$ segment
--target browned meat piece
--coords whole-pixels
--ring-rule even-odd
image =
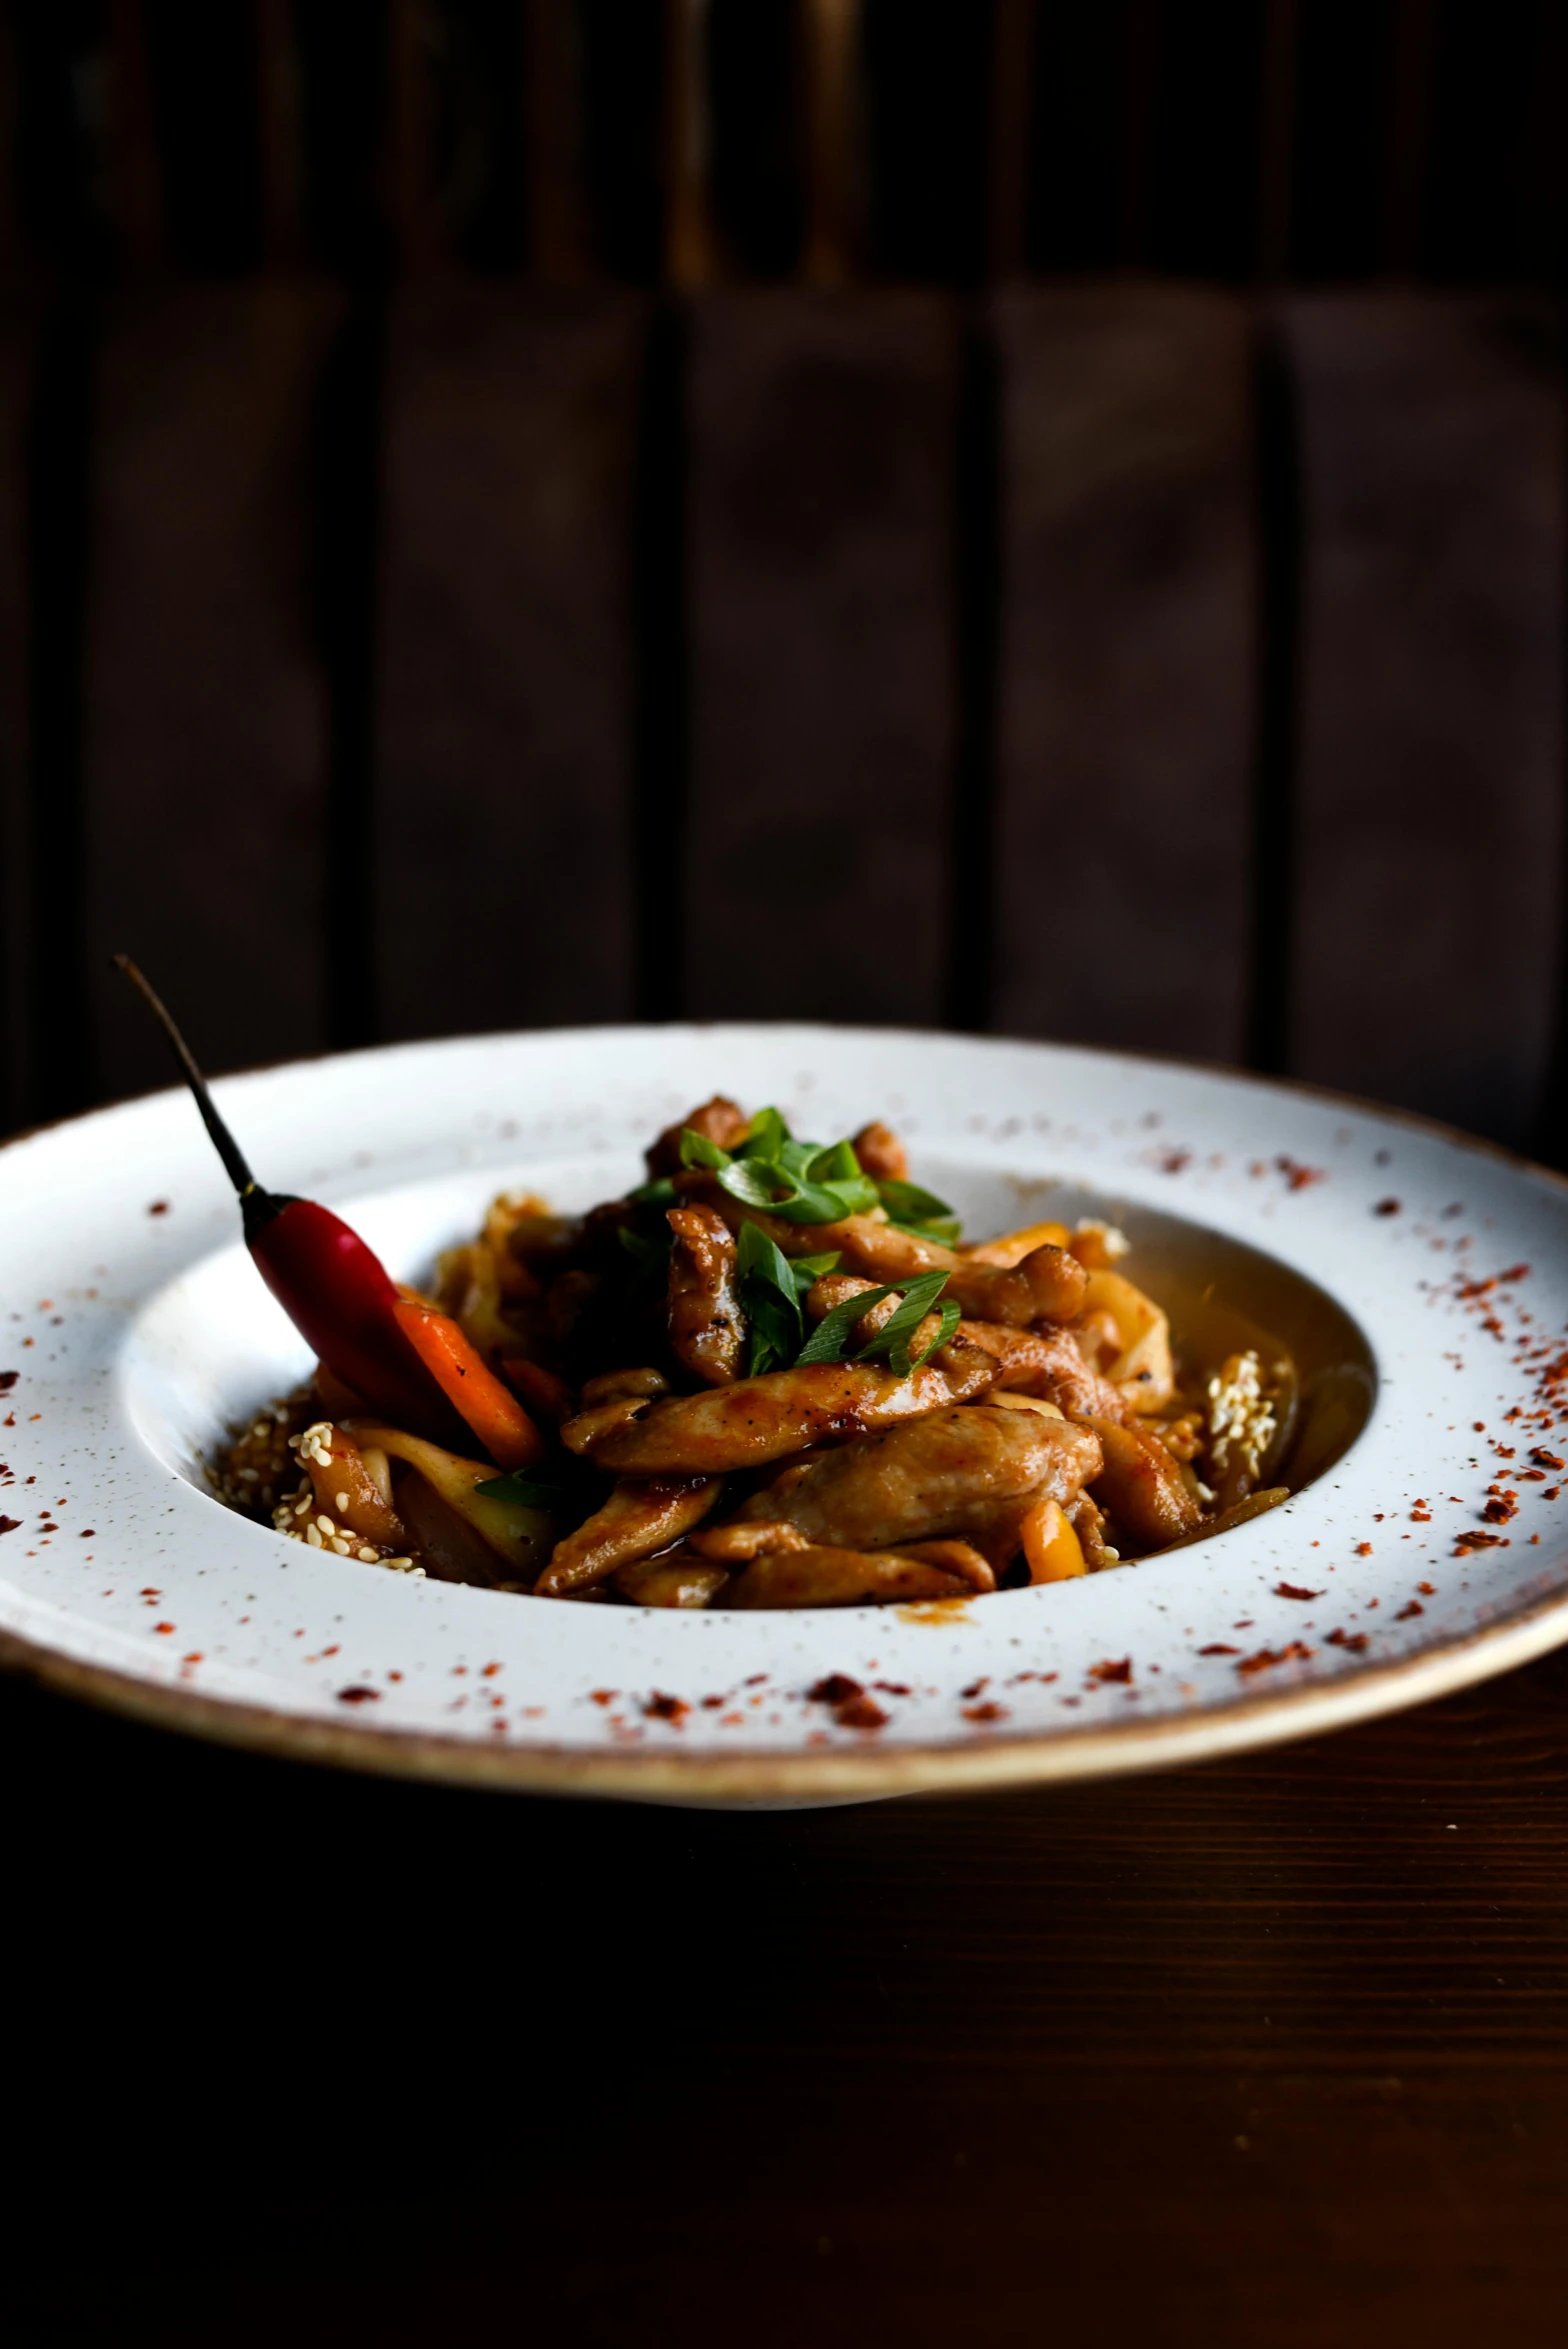
[[[997,1387],[1050,1400],[1074,1418],[1102,1418],[1119,1422],[1132,1416],[1116,1388],[1087,1365],[1073,1335],[1064,1329],[1026,1330],[966,1319],[959,1324],[959,1334],[989,1354],[998,1366]]]
[[[721,1095],[716,1095],[664,1131],[645,1154],[650,1180],[677,1174],[681,1166],[680,1151],[682,1132],[688,1127],[727,1151],[735,1151],[743,1140],[750,1121],[746,1113],[733,1100]]]
[[[1092,1497],[1085,1491],[1069,1514],[1083,1552],[1088,1571],[1092,1573],[1110,1569],[1121,1563],[1119,1555],[1105,1540],[1103,1514]]]
[[[1101,1468],[1101,1446],[1092,1433],[1069,1422],[981,1406],[937,1411],[913,1423],[866,1436],[811,1463],[786,1485],[757,1493],[745,1505],[741,1515],[793,1524],[813,1542],[866,1550],[944,1537],[983,1533],[1043,1496],[1070,1503]]]
[[[636,1420],[646,1407],[646,1400],[636,1395],[621,1394],[586,1408],[562,1424],[558,1434],[565,1447],[579,1456],[597,1456],[596,1448],[613,1430]]]
[[[973,1597],[973,1587],[966,1578],[900,1552],[870,1554],[843,1548],[816,1546],[797,1551],[769,1553],[753,1562],[724,1593],[724,1605],[740,1609],[774,1609],[877,1604]]]
[[[813,1284],[804,1300],[805,1313],[814,1322],[819,1321],[838,1306],[857,1294],[873,1294],[878,1285],[859,1275],[835,1273],[822,1274]],[[854,1326],[851,1348],[866,1345],[899,1310],[899,1300],[890,1296],[869,1309]]]
[[[816,1248],[839,1250],[849,1267],[883,1283],[905,1280],[931,1270],[946,1269],[950,1276],[942,1296],[956,1300],[965,1314],[986,1321],[1020,1326],[1041,1319],[1059,1322],[1070,1320],[1081,1308],[1088,1276],[1066,1250],[1047,1242],[1034,1249],[1014,1268],[980,1264],[941,1244],[917,1238],[868,1216],[852,1216],[832,1225],[813,1227]]]
[[[996,1578],[991,1565],[972,1543],[957,1539],[946,1539],[901,1546],[894,1554],[918,1560],[959,1576],[977,1593],[988,1593],[996,1589]]]
[[[786,1458],[811,1446],[917,1417],[982,1391],[994,1377],[994,1366],[982,1352],[955,1342],[906,1379],[878,1367],[853,1364],[823,1364],[770,1373],[700,1394],[658,1401],[636,1419],[579,1437],[584,1421],[569,1422],[562,1433],[564,1443],[618,1473],[636,1476],[717,1475]]]
[[[719,1479],[660,1477],[644,1481],[621,1480],[602,1507],[570,1536],[558,1543],[536,1585],[537,1596],[559,1597],[605,1579],[619,1567],[646,1558],[674,1542],[702,1519],[717,1501],[721,1487]]]
[[[617,1592],[640,1606],[689,1609],[709,1606],[731,1578],[726,1569],[683,1551],[667,1557],[630,1563],[616,1570],[613,1579]]]
[[[1197,1529],[1202,1511],[1176,1463],[1157,1439],[1138,1428],[1118,1425],[1107,1419],[1091,1418],[1086,1422],[1099,1437],[1105,1463],[1099,1476],[1086,1479],[1096,1500],[1109,1512],[1116,1525],[1141,1551],[1155,1550]]]
[[[691,1537],[690,1547],[707,1559],[732,1565],[744,1564],[761,1555],[776,1550],[793,1550],[808,1547],[807,1538],[790,1524],[777,1521],[740,1521],[700,1530]]]
[[[882,1121],[872,1120],[854,1138],[853,1147],[863,1171],[875,1181],[905,1181],[908,1176],[907,1152],[899,1136]]]
[[[736,1243],[723,1219],[709,1206],[694,1204],[668,1210],[667,1220],[674,1235],[668,1278],[668,1324],[671,1348],[687,1370],[710,1386],[728,1385],[740,1374],[743,1323],[735,1291]]]

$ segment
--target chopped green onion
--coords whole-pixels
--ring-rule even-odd
[[[894,1225],[919,1237],[949,1245],[956,1244],[961,1232],[961,1221],[947,1203],[920,1186],[902,1180],[883,1180],[876,1184],[879,1200]]]
[[[730,1154],[708,1138],[692,1128],[687,1127],[682,1130],[680,1142],[680,1157],[683,1168],[699,1168],[714,1171],[728,1167],[731,1163]]]

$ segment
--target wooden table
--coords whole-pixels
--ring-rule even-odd
[[[1349,1734],[1182,1774],[987,1798],[742,1817],[529,1803],[337,1777],[187,1744],[90,1715],[16,1684],[0,1692],[9,1817],[7,1926],[8,2136],[31,2149],[6,2268],[14,2340],[203,2343],[701,2342],[843,2345],[1126,2339],[1264,2348],[1556,2340],[1568,2305],[1568,1657],[1554,1657],[1477,1692]]]

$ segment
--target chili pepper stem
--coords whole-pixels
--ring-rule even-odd
[[[247,1240],[289,1203],[285,1196],[268,1193],[258,1184],[229,1127],[217,1109],[204,1076],[173,1016],[137,964],[129,957],[118,952],[111,957],[112,964],[141,995],[161,1029],[238,1196],[241,1206]]]

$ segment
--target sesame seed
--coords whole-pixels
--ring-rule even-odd
[[[357,1553],[360,1562],[372,1563],[376,1562],[377,1553],[372,1547],[361,1547]]]
[[[350,1554],[350,1543],[340,1537],[335,1536],[330,1539],[330,1547],[336,1554],[346,1557]]]
[[[334,1530],[333,1520],[324,1513],[319,1513],[315,1520],[315,1524],[324,1535],[331,1535]]]
[[[347,1492],[339,1492],[335,1497],[335,1504],[340,1516],[346,1514],[349,1504],[349,1496]]]
[[[308,1544],[318,1548],[322,1546],[321,1536],[315,1525],[312,1524],[306,1527],[305,1538]]]

